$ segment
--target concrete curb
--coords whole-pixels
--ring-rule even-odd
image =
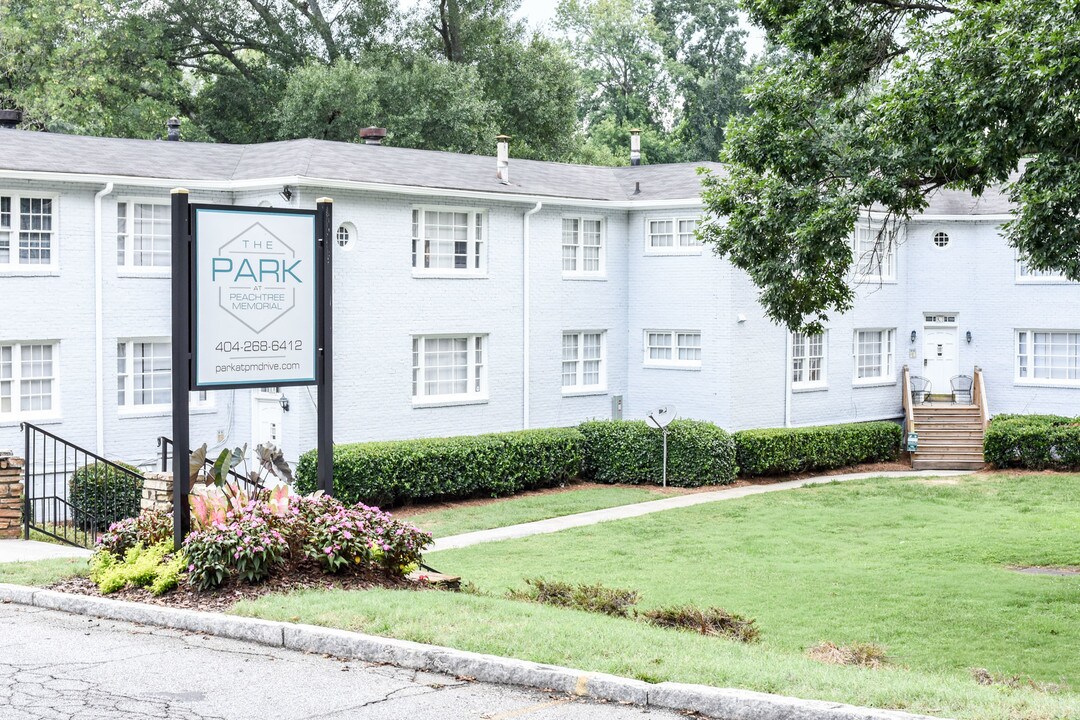
[[[621,677],[597,673],[316,626],[271,621],[107,599],[0,583],[0,601],[114,620],[189,631],[287,649],[465,677],[484,682],[559,691],[577,697],[698,713],[707,717],[728,720],[940,720],[926,716],[740,690],[668,682],[653,684]]]

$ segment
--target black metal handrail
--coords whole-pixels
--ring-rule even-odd
[[[173,445],[171,438],[164,436],[158,436],[157,443],[161,449],[160,464],[161,472],[167,472],[170,454],[169,450]],[[231,478],[247,485],[252,489],[257,490],[263,489],[262,484],[243,474],[236,472],[233,468],[228,468],[227,475]],[[205,465],[212,468],[214,465],[214,461],[208,457],[205,461]]]
[[[54,539],[74,545],[91,545],[111,523],[138,515],[141,505],[143,478],[142,473],[103,457],[31,423],[19,424],[24,436],[24,477],[23,536],[28,540],[32,529]],[[72,481],[79,472],[83,474],[82,482],[74,488]]]

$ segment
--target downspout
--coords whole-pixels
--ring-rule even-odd
[[[522,319],[523,335],[522,351],[523,355],[523,400],[522,417],[523,429],[529,429],[530,425],[530,315],[531,311],[530,292],[530,219],[532,215],[540,211],[543,206],[543,201],[537,201],[533,208],[524,213],[523,220],[523,260],[522,264],[523,278],[523,315]]]
[[[784,427],[788,428],[792,427],[791,414],[792,392],[793,377],[792,368],[792,334],[787,331],[787,336],[785,352],[785,386],[784,409]]]
[[[110,181],[95,195],[94,202],[95,225],[94,229],[95,305],[96,379],[96,451],[98,455],[104,455],[104,369],[103,312],[103,272],[102,249],[103,240],[102,219],[102,199],[113,191],[114,184]]]

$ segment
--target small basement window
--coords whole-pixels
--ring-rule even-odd
[[[937,231],[933,237],[933,241],[935,246],[941,248],[948,246],[950,239],[947,233],[943,231]]]

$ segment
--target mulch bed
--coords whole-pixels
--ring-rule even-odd
[[[429,588],[429,584],[379,573],[333,576],[324,574],[316,570],[284,571],[256,585],[239,582],[229,582],[214,590],[199,592],[184,586],[160,596],[154,596],[146,589],[126,589],[105,595],[99,592],[97,586],[86,577],[72,577],[50,585],[47,589],[63,592],[203,611],[220,611],[227,610],[239,601],[255,599],[268,594],[314,589],[323,590],[337,589],[364,590],[379,588],[420,590]]]

